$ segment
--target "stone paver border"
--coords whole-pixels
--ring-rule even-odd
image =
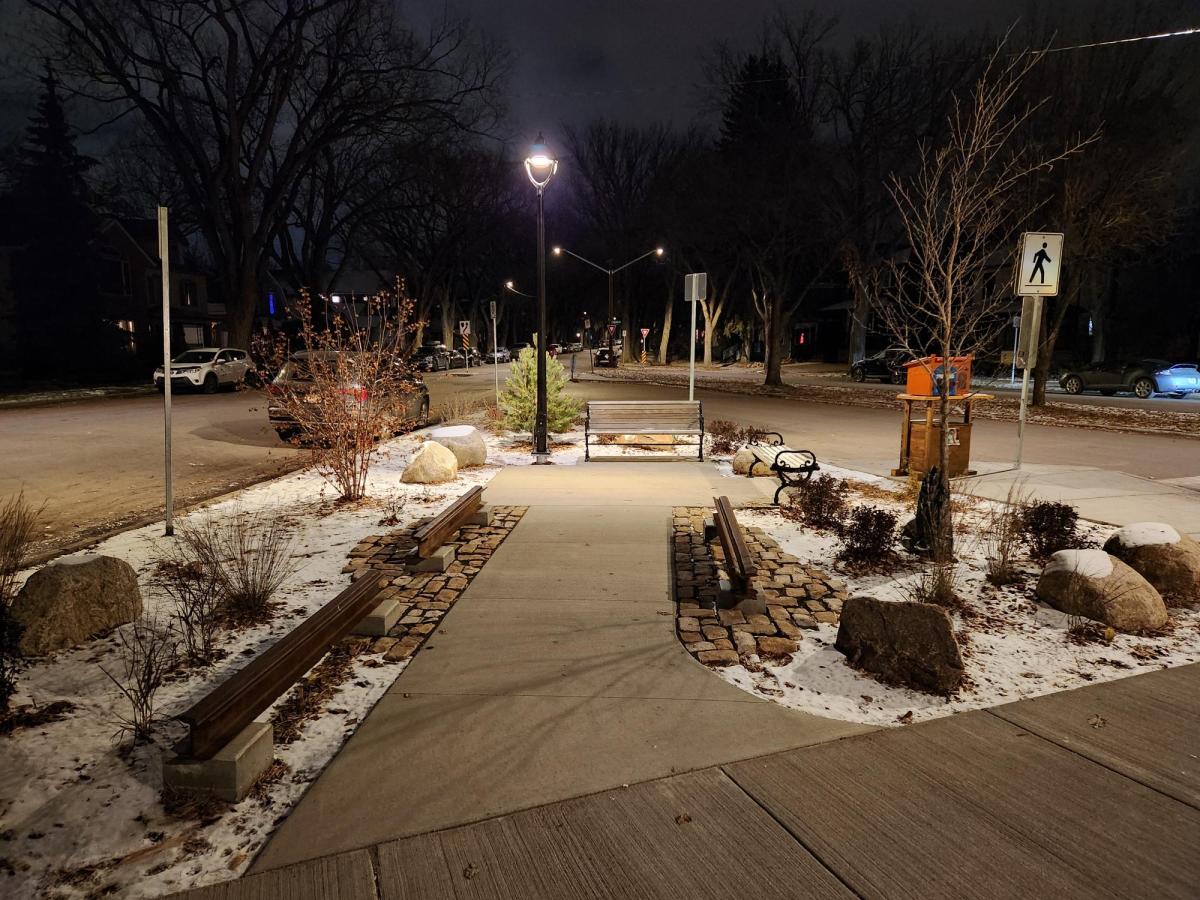
[[[718,609],[719,580],[723,573],[723,549],[718,541],[705,541],[705,519],[713,513],[708,507],[677,507],[673,509],[673,565],[677,618],[677,633],[685,648],[703,664],[719,667],[744,663],[755,669],[759,659],[788,659],[806,629],[838,622],[842,605],[849,596],[845,584],[785,553],[761,528],[744,528],[744,536],[759,569],[751,581],[755,592],[766,604],[766,614],[746,613],[739,609]]]

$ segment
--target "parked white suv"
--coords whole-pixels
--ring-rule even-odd
[[[248,353],[242,350],[226,348],[198,348],[185,351],[171,361],[172,388],[196,388],[208,393],[214,393],[222,386],[235,386],[243,382],[252,366]],[[164,389],[163,366],[158,366],[153,375],[154,384],[160,391]]]

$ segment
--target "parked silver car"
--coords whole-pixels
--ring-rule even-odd
[[[247,351],[228,348],[198,348],[183,352],[170,361],[172,389],[199,389],[208,394],[215,393],[222,386],[235,387],[243,382],[253,366]],[[160,365],[153,373],[154,384],[160,391],[164,390],[164,370]]]
[[[504,347],[498,347],[486,353],[484,357],[487,362],[494,364],[511,362],[512,357],[508,348]]]

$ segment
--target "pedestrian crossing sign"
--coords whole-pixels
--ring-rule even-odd
[[[1016,292],[1017,296],[1057,296],[1059,292],[1059,282],[1064,234],[1060,233],[1027,232],[1022,235],[1020,250],[1017,261]]]

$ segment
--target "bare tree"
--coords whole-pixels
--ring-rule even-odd
[[[394,5],[384,0],[315,0],[299,3],[277,0],[27,0],[49,23],[47,46],[80,93],[114,106],[114,118],[135,113],[171,166],[226,289],[231,341],[246,346],[275,240],[287,226],[305,178],[329,147],[419,109],[424,116],[451,116],[466,101],[490,89],[494,73],[489,53],[472,46],[468,29],[460,23],[443,21],[422,41],[400,23]]]
[[[949,496],[948,428],[951,406],[950,360],[988,346],[1007,322],[1012,293],[1010,254],[1020,225],[1032,211],[1019,203],[1022,188],[1032,176],[1080,152],[1097,137],[1074,138],[1058,151],[1036,152],[1019,140],[1037,105],[1017,106],[1021,84],[1041,59],[1039,52],[1009,54],[1001,43],[967,97],[954,101],[945,143],[921,146],[919,168],[912,177],[893,179],[890,188],[902,221],[912,258],[890,261],[877,309],[897,343],[921,358],[938,357],[945,362],[935,384],[938,394],[938,494]],[[946,562],[953,558],[953,534],[947,506],[934,510],[932,550],[935,561]]]

